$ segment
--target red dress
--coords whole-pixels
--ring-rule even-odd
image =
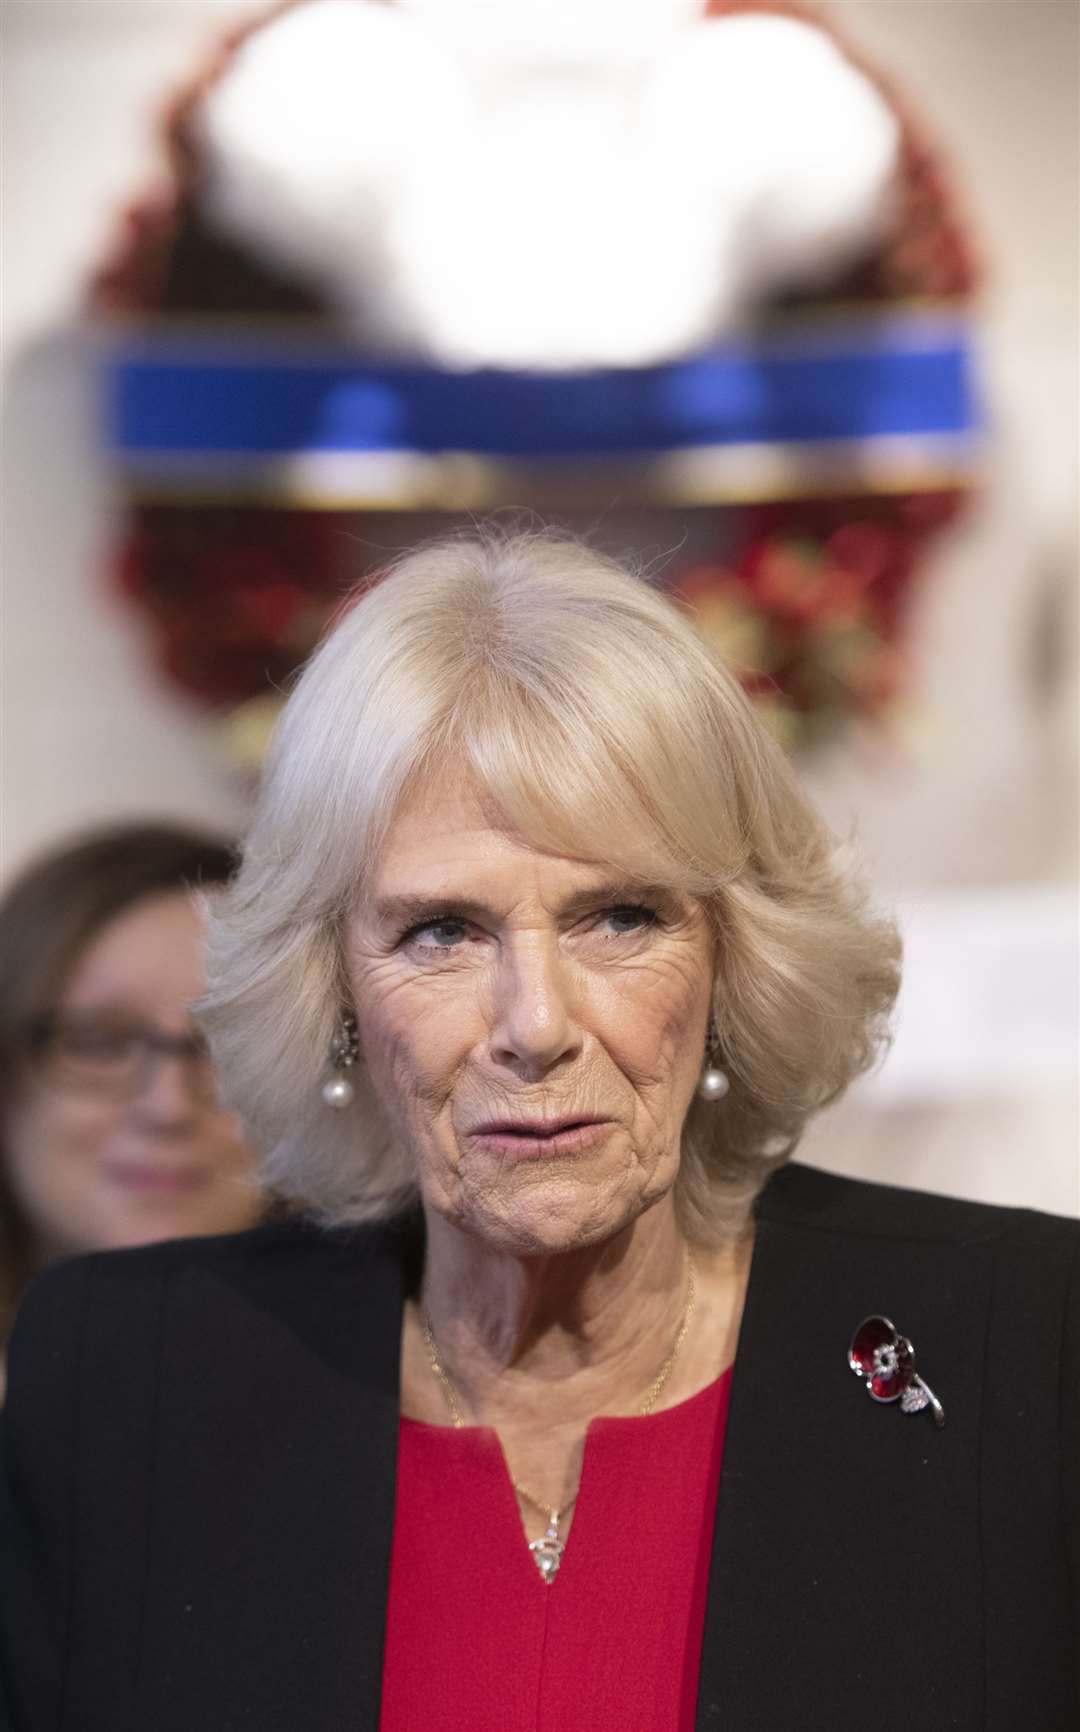
[[[647,1418],[597,1418],[588,1426],[578,1500],[559,1572],[550,1585],[542,1580],[528,1548],[498,1438],[492,1429],[436,1427],[403,1418],[400,1423],[397,1496],[390,1579],[380,1732],[682,1732],[693,1727],[710,1557],[731,1371],[693,1397]]]

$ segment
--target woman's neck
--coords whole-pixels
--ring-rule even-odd
[[[677,1340],[689,1296],[690,1253],[669,1197],[644,1214],[613,1241],[542,1258],[524,1258],[488,1247],[436,1215],[429,1219],[422,1303],[429,1315],[438,1352],[467,1423],[485,1424],[517,1433],[539,1429],[578,1435],[596,1414],[637,1414]],[[684,1399],[718,1375],[732,1355],[748,1262],[747,1247],[730,1247],[721,1252],[695,1252],[696,1315],[663,1391],[662,1405]],[[405,1356],[405,1411],[446,1423],[446,1403],[425,1353]]]

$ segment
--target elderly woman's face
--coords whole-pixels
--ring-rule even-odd
[[[352,915],[347,932],[347,965],[364,1059],[389,1126],[416,1158],[424,1204],[491,1243],[526,1255],[561,1250],[611,1237],[671,1189],[679,1164],[682,1126],[699,1075],[710,1004],[713,957],[709,926],[700,905],[688,898],[613,882],[609,869],[538,851],[505,832],[468,787],[428,791],[401,810],[390,832],[370,898]]]

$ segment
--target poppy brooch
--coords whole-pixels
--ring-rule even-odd
[[[885,1404],[898,1401],[904,1413],[916,1413],[928,1408],[938,1428],[945,1424],[945,1413],[940,1401],[916,1370],[914,1349],[910,1340],[901,1334],[888,1317],[873,1315],[864,1319],[855,1330],[848,1352],[848,1366],[859,1377],[873,1400]]]

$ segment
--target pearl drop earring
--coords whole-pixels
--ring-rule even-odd
[[[730,1081],[726,1073],[718,1067],[710,1065],[703,1070],[696,1090],[700,1098],[708,1102],[715,1102],[723,1098],[729,1091]]]
[[[352,1013],[344,1013],[339,1030],[331,1041],[330,1060],[337,1074],[324,1083],[321,1093],[325,1104],[337,1110],[342,1110],[351,1104],[355,1095],[354,1086],[345,1073],[356,1063],[359,1051],[357,1025]]]
[[[705,1061],[697,1086],[697,1095],[704,1101],[714,1103],[722,1099],[729,1092],[730,1080],[726,1072],[715,1063],[715,1057],[719,1042],[715,1024],[710,1021],[709,1036],[706,1048]]]

